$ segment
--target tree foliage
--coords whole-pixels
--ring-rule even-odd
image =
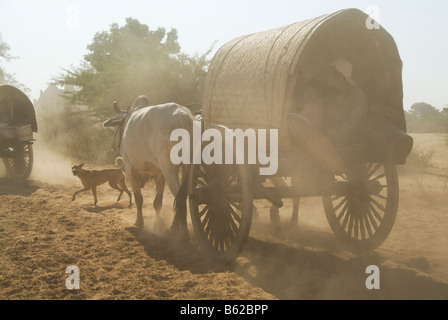
[[[7,72],[4,67],[3,65],[4,63],[16,58],[10,54],[10,46],[5,42],[2,39],[1,32],[0,35],[0,84],[8,84],[16,87],[20,89],[25,92],[25,93],[31,91],[25,85],[16,80],[14,75]]]
[[[0,34],[0,84],[7,83],[8,81],[8,76],[9,76],[5,71],[3,66],[3,62],[8,61],[12,58],[12,57],[9,52],[10,52],[10,46],[5,42],[2,39],[1,32]]]
[[[64,87],[74,87],[75,91],[70,90],[66,95],[67,101],[45,113],[45,106],[40,106],[38,114],[39,120],[43,123],[41,133],[43,139],[50,141],[57,150],[75,160],[97,163],[112,163],[116,156],[111,150],[113,131],[102,127],[102,122],[113,114],[112,105],[115,100],[123,110],[132,104],[136,97],[143,94],[147,95],[152,104],[176,102],[195,110],[200,108],[201,94],[201,87],[207,71],[211,49],[203,54],[189,55],[181,52],[176,29],[167,30],[161,27],[154,30],[134,19],[128,17],[124,26],[113,23],[108,30],[97,32],[87,47],[88,51],[79,65],[65,70],[54,78],[54,84]]]
[[[120,106],[124,107],[130,105],[137,96],[143,94],[147,95],[153,104],[163,103],[172,101],[185,105],[189,105],[197,108],[201,98],[201,85],[205,77],[209,61],[208,56],[211,50],[202,55],[188,55],[181,52],[176,29],[167,30],[159,27],[155,30],[150,30],[148,26],[135,19],[127,18],[125,25],[121,27],[115,23],[111,25],[109,30],[96,33],[92,42],[87,46],[88,52],[85,56],[80,66],[66,70],[55,79],[57,84],[72,85],[79,89],[72,98],[72,102],[87,105],[99,116],[110,115],[113,101],[118,101]]]
[[[446,108],[441,111],[429,104],[424,102],[420,102],[412,105],[409,111],[405,112],[408,130],[409,132],[422,133],[443,133],[448,132],[448,109]]]
[[[12,57],[9,52],[10,52],[10,46],[5,42],[2,39],[1,32],[0,35],[0,61],[2,60],[9,61]]]

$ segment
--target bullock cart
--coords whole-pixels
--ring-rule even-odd
[[[13,179],[25,180],[29,177],[32,171],[33,163],[33,132],[37,132],[37,124],[34,107],[31,101],[21,90],[9,85],[0,85],[0,156],[3,160],[6,170],[7,176]]]
[[[278,170],[274,177],[259,175],[260,164],[195,164],[189,172],[189,205],[194,232],[201,247],[214,258],[223,263],[231,263],[240,253],[250,232],[254,199],[267,199],[280,208],[283,198],[322,197],[325,214],[335,237],[353,251],[372,250],[383,244],[392,229],[397,212],[399,197],[399,188],[396,166],[404,163],[412,148],[412,138],[406,134],[406,126],[403,108],[402,63],[394,38],[381,26],[369,25],[369,17],[358,9],[348,9],[272,30],[248,35],[232,40],[219,49],[211,62],[203,93],[202,128],[235,129],[278,129]],[[287,124],[290,114],[300,101],[304,85],[309,79],[317,79],[325,84],[329,64],[336,57],[344,57],[353,64],[352,78],[363,91],[368,102],[366,123],[362,125],[363,133],[351,147],[344,149],[333,148],[326,136],[303,122],[301,142],[296,145]],[[298,177],[298,185],[271,186],[268,181],[276,177]],[[332,170],[343,162],[343,173]]]

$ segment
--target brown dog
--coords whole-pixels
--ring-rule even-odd
[[[91,189],[93,193],[95,202],[94,203],[95,207],[98,201],[97,198],[96,187],[109,181],[109,185],[114,189],[120,191],[117,201],[118,202],[125,191],[128,195],[130,200],[129,207],[133,206],[132,205],[132,197],[131,193],[127,188],[125,182],[125,177],[123,171],[119,169],[87,170],[82,168],[84,163],[78,165],[72,165],[72,171],[73,175],[78,177],[81,181],[84,187],[73,194],[72,202],[74,201],[78,193]]]

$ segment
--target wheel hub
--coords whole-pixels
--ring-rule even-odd
[[[222,187],[220,183],[216,182],[211,182],[204,186],[199,186],[195,187],[190,195],[190,197],[198,202],[198,204],[207,204],[211,205],[219,203],[222,198]]]

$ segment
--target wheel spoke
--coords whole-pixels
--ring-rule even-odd
[[[232,230],[233,236],[236,236],[238,232],[238,228],[239,229],[235,222],[235,218],[234,220],[233,216],[229,215],[228,220],[228,221],[230,228],[231,232]],[[229,209],[232,210],[230,207],[229,205]]]
[[[241,224],[241,218],[235,211],[232,207],[232,206],[231,202],[228,207],[229,207],[230,211],[231,214],[234,219],[240,224]]]
[[[201,222],[201,223],[202,228],[205,232],[207,236],[209,232],[208,231],[210,227],[210,210],[207,210],[207,213],[204,218]]]
[[[199,213],[199,216],[200,218],[205,214],[208,212],[209,207],[206,205],[205,206]]]
[[[332,196],[331,199],[333,202],[341,198],[342,197],[344,196],[342,195],[335,195],[337,196]]]
[[[359,231],[359,218],[356,216],[354,216],[354,223],[355,221],[354,228],[354,239],[358,239]]]
[[[374,164],[375,163],[368,163],[366,167],[366,172],[370,172],[371,169]]]
[[[366,230],[368,234],[369,238],[373,235],[372,231],[371,226],[368,215],[368,210],[364,205],[363,212],[364,212],[363,216],[364,224],[366,228]]]
[[[387,197],[380,194],[371,194],[371,196],[375,196],[380,198],[384,200],[387,200]]]
[[[344,219],[342,223],[342,229],[345,230],[351,214],[350,213],[350,207],[348,207],[347,210],[346,215],[345,213]]]
[[[345,196],[344,199],[343,199],[334,207],[334,211],[337,212],[341,206],[345,204],[347,202],[347,198]]]
[[[360,215],[359,220],[361,235],[361,239],[364,240],[366,239],[366,235],[365,233],[366,229],[365,229],[366,227],[364,223],[364,215],[362,211],[360,209],[361,217]]]
[[[224,242],[227,237],[228,234],[229,224],[226,223],[227,213],[226,215],[223,211],[222,213],[223,215],[220,219],[221,224],[220,222],[218,229],[217,237],[218,243],[218,247],[220,251],[224,251],[225,250],[224,246]]]
[[[374,214],[378,221],[381,223],[383,218],[377,211],[371,203],[369,201],[368,205],[370,209]]]
[[[195,173],[197,178],[198,184],[200,180],[202,185],[204,185],[208,181],[207,179],[207,175],[204,169],[200,166],[195,166]],[[201,181],[200,178],[201,179],[203,180]]]
[[[383,205],[382,205],[377,201],[371,197],[369,197],[371,201],[372,202],[380,209],[384,212],[386,211],[386,210]]]
[[[374,168],[370,171],[368,171],[367,177],[370,178],[382,165],[381,163],[377,163]]]
[[[379,175],[372,179],[369,180],[371,181],[375,181],[385,177],[386,175],[386,173],[383,173]]]
[[[217,242],[216,239],[216,231],[217,233],[215,220],[216,216],[216,212],[213,212],[213,217],[210,216],[209,219],[208,223],[205,229],[206,234],[211,242],[213,247],[216,249]]]
[[[353,228],[353,216],[351,213],[349,219],[348,231],[349,232],[347,232],[350,237],[352,236]]]
[[[346,201],[344,206],[343,208],[337,217],[338,221],[340,221],[343,216],[344,218],[345,213],[347,213],[348,207],[349,206],[347,201]]]
[[[365,209],[367,214],[367,215],[366,219],[371,222],[368,223],[369,227],[370,225],[374,227],[375,233],[378,229],[378,227],[374,217],[373,216],[368,204],[367,204]]]
[[[235,208],[240,211],[242,211],[242,207],[236,202],[232,201],[230,201],[230,204]]]

